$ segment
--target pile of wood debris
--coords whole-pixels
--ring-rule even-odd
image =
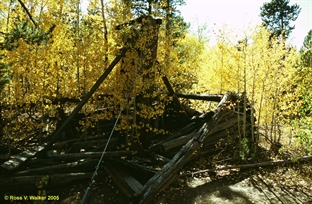
[[[201,113],[179,103],[169,108],[176,108],[175,114],[170,115],[171,120],[178,120],[179,125],[171,135],[149,137],[149,147],[145,148],[138,144],[130,146],[126,149],[117,151],[116,146],[118,142],[118,133],[113,137],[109,145],[109,150],[103,155],[103,159],[98,172],[107,172],[115,182],[118,187],[132,203],[148,203],[155,196],[178,178],[183,167],[187,163],[194,160],[201,155],[212,154],[229,146],[236,147],[243,137],[248,138],[250,149],[252,144],[252,137],[254,125],[253,112],[245,95],[239,96],[234,93],[227,93],[223,95],[174,94],[175,98],[187,98],[218,102],[216,110]],[[57,186],[78,179],[89,179],[102,154],[103,148],[108,140],[108,134],[103,134],[99,136],[82,137],[70,140],[60,141],[60,137],[56,138],[56,133],[46,145],[33,147],[17,155],[13,156],[1,165],[1,179],[0,190],[30,188],[40,181],[43,175],[49,175],[49,186]],[[190,119],[186,122],[180,114],[186,114],[179,111],[182,105]],[[61,153],[57,151],[60,147],[67,150]],[[109,125],[113,121],[106,121]]]

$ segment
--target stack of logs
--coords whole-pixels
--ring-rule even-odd
[[[194,160],[201,155],[217,153],[217,151],[229,146],[238,146],[243,138],[247,138],[249,148],[252,149],[254,134],[254,112],[245,95],[240,95],[233,93],[227,93],[223,95],[208,95],[174,94],[179,98],[187,98],[218,102],[217,108],[213,111],[201,113],[183,105],[184,110],[193,117],[185,124],[170,135],[151,137],[149,148],[135,147],[131,147],[127,150],[117,151],[113,148],[109,148],[110,151],[105,152],[100,170],[106,171],[113,179],[118,187],[124,194],[128,198],[130,203],[149,203],[155,196],[178,178],[183,167],[187,163]],[[94,168],[102,154],[103,147],[107,144],[107,136],[103,135],[101,136],[85,137],[83,141],[76,139],[54,143],[54,147],[61,145],[66,145],[67,152],[60,154],[54,150],[50,150],[45,146],[37,146],[21,153],[3,163],[0,168],[1,174],[1,179],[0,190],[31,188],[30,184],[34,185],[41,179],[42,175],[50,175],[49,186],[57,186],[78,179],[87,179],[91,178]],[[90,151],[90,147],[94,147],[93,151],[76,153],[74,149],[80,149],[87,146]],[[112,139],[111,143],[112,147],[118,137],[117,136]],[[106,121],[110,124],[114,121]]]

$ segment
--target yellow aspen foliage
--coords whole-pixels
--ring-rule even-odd
[[[299,107],[299,92],[293,85],[298,78],[296,64],[299,55],[295,49],[277,39],[269,40],[270,33],[262,27],[249,28],[244,35],[237,36],[232,30],[221,30],[217,38],[217,43],[210,48],[194,35],[186,31],[185,24],[172,22],[172,11],[163,0],[157,3],[159,8],[169,8],[161,11],[153,9],[151,13],[138,20],[140,16],[123,0],[104,1],[104,5],[99,1],[94,0],[88,1],[87,10],[81,8],[81,0],[50,0],[46,1],[32,0],[25,3],[32,20],[18,2],[5,0],[0,3],[1,16],[0,21],[0,46],[8,46],[0,51],[0,63],[11,64],[9,73],[12,77],[2,90],[1,101],[12,106],[4,111],[4,117],[10,120],[10,131],[25,136],[29,133],[23,132],[21,127],[28,127],[27,131],[44,128],[45,121],[34,123],[33,116],[37,119],[45,116],[58,117],[58,110],[62,109],[68,115],[76,105],[75,103],[58,104],[51,102],[55,99],[65,98],[81,100],[107,68],[109,64],[121,51],[122,47],[127,47],[126,56],[120,61],[81,111],[90,117],[79,122],[84,131],[93,126],[100,120],[116,118],[121,108],[124,112],[116,129],[124,131],[143,129],[157,133],[157,129],[142,122],[152,120],[165,114],[165,106],[173,100],[167,96],[168,91],[161,77],[166,76],[173,86],[175,92],[200,93],[224,93],[228,91],[245,92],[255,108],[258,125],[282,122],[286,115],[292,115]],[[199,102],[194,103],[195,108],[207,110],[209,106],[201,107]],[[155,25],[156,16],[160,16],[162,23]],[[157,40],[157,49],[153,47]],[[98,114],[92,114],[99,109]],[[165,129],[158,132],[165,133]]]
[[[220,32],[216,45],[211,48],[207,53],[205,65],[201,67],[200,76],[206,76],[199,79],[197,92],[207,91],[211,93],[224,93],[228,91],[235,91],[239,93],[245,92],[250,102],[254,105],[258,125],[268,124],[273,125],[283,122],[285,117],[296,112],[298,105],[293,102],[298,100],[298,93],[294,90],[295,74],[297,69],[296,62],[298,59],[298,52],[293,48],[277,39],[269,40],[270,33],[263,27],[249,28],[249,33],[242,36],[235,35],[234,32],[226,29]],[[276,134],[272,131],[271,134]]]

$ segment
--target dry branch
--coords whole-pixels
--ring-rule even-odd
[[[28,16],[30,20],[31,20],[35,27],[37,27],[37,24],[34,20],[32,16],[26,7],[24,3],[20,0],[18,0],[24,10]]]
[[[194,172],[186,174],[182,174],[185,176],[189,175],[193,175],[208,172],[215,172],[223,170],[240,169],[247,168],[264,167],[269,166],[273,166],[287,164],[301,162],[312,160],[312,156],[302,156],[304,157],[297,158],[294,160],[289,159],[283,160],[276,160],[264,162],[256,163],[252,164],[238,165],[231,165],[223,167],[217,168],[207,169]]]

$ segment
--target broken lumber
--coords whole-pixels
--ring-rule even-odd
[[[174,148],[179,147],[185,144],[192,138],[196,135],[197,132],[193,132],[193,133],[188,134],[172,140],[165,142],[160,145],[160,149],[162,154],[169,151],[170,150]]]
[[[214,115],[211,120],[203,125],[198,132],[196,136],[191,139],[186,145],[182,147],[180,151],[172,158],[170,162],[169,162],[145,184],[140,191],[135,194],[131,202],[140,204],[149,203],[153,197],[159,193],[163,189],[172,183],[178,176],[179,172],[183,166],[185,164],[192,158],[194,153],[200,148],[202,143],[209,134],[214,126],[221,120],[220,113],[226,102],[230,100],[232,95],[227,93],[220,102],[216,110]]]

